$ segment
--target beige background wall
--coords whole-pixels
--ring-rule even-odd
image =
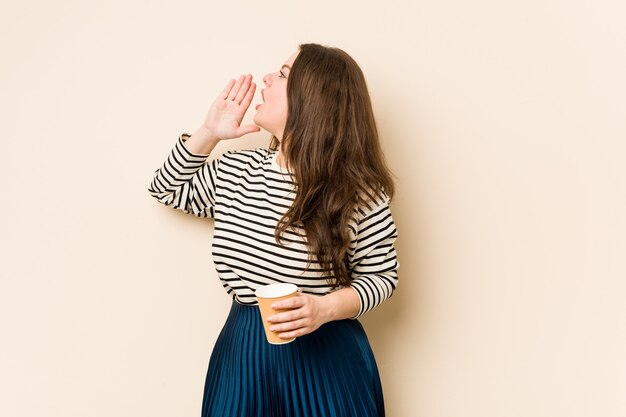
[[[368,80],[388,160],[398,178],[399,193],[392,207],[399,230],[400,284],[394,297],[362,319],[379,361],[389,417],[525,417],[626,416],[626,283],[626,201],[625,8],[620,1],[430,1],[274,2],[29,1],[2,5],[0,16],[1,229],[0,272],[0,416],[148,417],[199,416],[204,379],[211,350],[231,303],[218,281],[209,256],[212,223],[160,205],[148,195],[147,186],[181,132],[197,129],[211,102],[229,78],[250,71],[259,83],[265,73],[276,70],[300,42],[317,42],[342,47],[360,63]],[[267,145],[264,131],[241,141],[222,144],[219,150]]]

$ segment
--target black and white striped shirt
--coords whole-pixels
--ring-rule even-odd
[[[329,282],[322,275],[319,264],[315,261],[308,265],[309,254],[301,228],[286,232],[280,245],[275,241],[274,234],[277,223],[293,201],[294,184],[288,171],[276,163],[277,152],[262,148],[240,151],[231,151],[212,161],[207,161],[209,155],[191,153],[184,144],[190,134],[182,133],[162,167],[156,170],[148,190],[159,202],[195,216],[214,218],[214,235],[212,245],[212,254],[219,278],[227,292],[240,303],[251,305],[257,304],[254,291],[261,286],[284,281],[295,284],[305,293],[323,295],[332,291]],[[348,255],[352,286],[359,294],[360,308],[354,320],[374,308],[392,295],[398,282],[398,265],[394,243],[397,237],[397,231],[391,215],[388,196],[384,195],[369,204],[355,209],[350,227],[351,239]]]

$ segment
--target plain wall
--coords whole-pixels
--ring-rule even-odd
[[[182,132],[194,132],[228,79],[250,71],[258,84],[264,74],[276,70],[302,42],[316,42],[343,48],[357,60],[366,75],[388,162],[397,176],[398,192],[391,208],[399,230],[400,283],[394,297],[362,318],[380,366],[388,417],[525,417],[626,416],[626,280],[626,203],[625,6],[619,1],[324,1],[311,2],[111,1],[28,1],[3,4],[0,16],[1,229],[0,272],[0,416],[148,417],[199,416],[207,361],[232,302],[221,286],[209,257],[213,223],[163,206],[149,196],[147,186]],[[240,140],[222,143],[216,151],[268,145],[269,133],[261,132]],[[252,108],[261,100],[258,90]]]

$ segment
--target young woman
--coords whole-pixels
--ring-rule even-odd
[[[383,394],[377,365],[367,337],[358,318],[388,299],[396,289],[398,265],[394,243],[398,235],[388,206],[395,187],[383,157],[365,79],[356,62],[341,49],[303,43],[277,71],[264,76],[263,103],[257,106],[253,125],[240,125],[257,88],[250,74],[231,80],[213,103],[201,127],[194,134],[181,133],[165,163],[155,172],[148,192],[161,203],[194,215],[215,218],[212,256],[220,281],[233,300],[231,310],[212,352],[207,371],[201,417],[283,417],[384,416]],[[281,338],[297,337],[293,342],[280,345],[268,344],[254,293],[258,287],[279,282],[295,283],[301,291],[296,297],[275,303],[274,308],[288,310],[267,318]],[[218,141],[237,138],[262,128],[273,134],[269,148],[227,152],[210,162],[206,161]]]

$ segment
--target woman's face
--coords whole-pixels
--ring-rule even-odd
[[[265,87],[261,90],[263,103],[256,106],[256,113],[254,116],[254,123],[271,133],[281,141],[286,122],[288,106],[287,105],[287,80],[293,64],[299,52],[299,50],[292,54],[279,70],[264,76],[263,80]]]

